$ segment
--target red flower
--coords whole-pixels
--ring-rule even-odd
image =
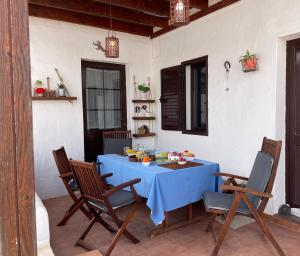
[[[37,94],[41,94],[45,93],[46,90],[45,89],[41,87],[37,87],[36,89],[35,87],[35,91]]]

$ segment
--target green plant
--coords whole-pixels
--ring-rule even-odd
[[[250,54],[249,50],[247,50],[246,54],[240,57],[240,63],[242,64],[244,72],[254,71],[258,69],[257,60],[256,54]]]
[[[58,88],[60,89],[64,89],[65,87],[64,83],[60,81],[60,82],[57,83]]]
[[[43,82],[40,80],[36,80],[35,83],[35,85],[39,87],[39,86],[43,86]]]
[[[151,90],[150,89],[148,86],[146,86],[145,82],[144,84],[138,85],[138,90],[144,93],[146,93]]]
[[[257,59],[256,54],[250,54],[249,50],[247,50],[246,54],[240,57],[240,61],[238,62],[243,63],[244,63],[248,60]]]

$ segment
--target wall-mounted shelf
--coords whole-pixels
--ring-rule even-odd
[[[143,134],[132,134],[132,136],[137,138],[144,137],[151,137],[155,136],[155,133],[147,133]]]
[[[32,100],[59,100],[70,101],[77,100],[77,97],[50,97],[36,96],[32,96]]]
[[[155,100],[132,100],[133,103],[155,103]]]
[[[132,117],[133,120],[155,120],[155,117]]]

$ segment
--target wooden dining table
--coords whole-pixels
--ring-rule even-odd
[[[99,171],[101,174],[112,173],[113,175],[107,179],[109,184],[116,185],[139,177],[142,181],[134,186],[138,194],[146,199],[146,204],[151,212],[150,216],[154,224],[159,226],[151,232],[151,237],[179,227],[199,221],[201,217],[197,217],[193,216],[193,209],[192,204],[202,199],[204,192],[218,190],[220,181],[218,177],[214,176],[214,173],[219,172],[219,164],[217,163],[196,159],[185,165],[181,166],[172,165],[153,162],[148,166],[144,166],[139,162],[130,162],[126,156],[111,154],[107,155],[100,155],[96,158],[99,165]],[[185,206],[188,208],[187,220],[171,225],[169,221],[169,212]]]

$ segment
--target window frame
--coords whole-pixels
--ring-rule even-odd
[[[208,119],[208,110],[209,112],[208,103],[208,55],[201,57],[185,61],[181,63],[182,71],[182,90],[183,100],[182,109],[184,109],[182,116],[182,133],[185,134],[207,136],[209,135],[208,128],[209,130]],[[206,128],[204,129],[195,129],[187,130],[186,127],[186,74],[186,66],[191,66],[199,63],[200,62],[205,62],[206,64],[206,68],[207,72],[206,77],[206,84],[205,82],[206,88],[206,110]],[[191,76],[191,96],[190,94],[191,102],[191,109],[192,111],[195,107],[194,105],[195,103],[192,96],[193,92],[194,94],[193,76]],[[192,119],[193,118],[193,114],[191,114]]]

